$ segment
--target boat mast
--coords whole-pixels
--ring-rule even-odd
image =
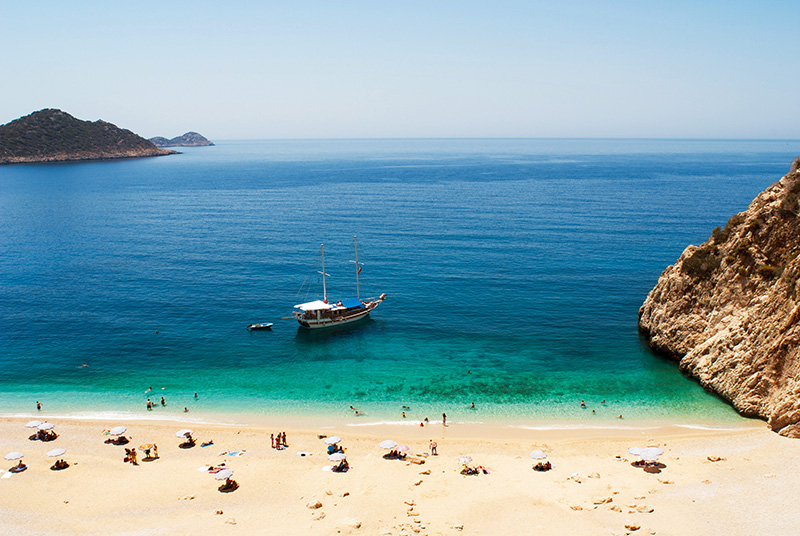
[[[358,261],[357,250],[357,238],[358,237],[354,236],[355,256],[355,261],[349,261],[355,263],[356,271],[357,298],[360,300],[360,296],[359,279],[360,266]]]
[[[327,298],[326,285],[325,278],[327,274],[325,272],[324,261],[324,244],[321,244],[322,264],[322,271],[318,272],[322,275],[323,287],[323,301],[327,302]]]

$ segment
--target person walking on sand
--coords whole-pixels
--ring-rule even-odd
[[[157,459],[159,458],[157,446],[156,444],[153,444],[153,457]]]
[[[431,455],[436,456],[438,455],[437,450],[438,445],[437,444],[435,441],[431,440],[430,441],[430,447]]]
[[[134,465],[138,465],[137,456],[137,452],[135,448],[131,448],[130,459],[130,463]]]
[[[271,444],[271,448],[275,448],[275,440],[274,435],[272,432],[270,435]]]

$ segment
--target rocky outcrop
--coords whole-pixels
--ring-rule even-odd
[[[724,227],[714,229],[711,238],[700,246],[688,246],[676,263],[665,270],[639,311],[639,328],[647,337],[652,348],[678,360],[682,370],[699,380],[702,385],[724,397],[742,414],[766,419],[773,430],[790,437],[800,437],[800,299],[797,292],[800,274],[800,173],[797,159],[793,163],[791,172],[756,197],[746,211],[733,216]]]
[[[159,148],[147,140],[126,129],[122,129],[113,124],[100,120],[93,122],[79,120],[69,114],[57,109],[44,109],[0,126],[0,164],[113,159],[169,155],[177,152]]]
[[[167,139],[163,137],[155,137],[148,140],[159,147],[173,147],[180,146],[184,147],[197,146],[213,146],[214,144],[203,136],[196,132],[188,132],[180,136],[171,139]]]

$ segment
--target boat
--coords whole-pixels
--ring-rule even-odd
[[[247,326],[247,330],[249,331],[258,330],[268,330],[272,328],[273,324],[274,323],[260,323],[256,324],[251,324]]]
[[[317,273],[322,274],[323,290],[323,299],[295,305],[293,314],[301,326],[308,329],[315,329],[328,328],[350,324],[368,318],[370,314],[386,297],[385,292],[376,298],[368,298],[361,300],[360,295],[359,276],[362,266],[358,261],[357,246],[357,240],[354,235],[355,261],[349,261],[355,263],[357,294],[356,298],[345,299],[332,304],[327,299],[326,276],[330,276],[325,272],[324,257],[324,244],[320,245],[322,260],[322,271]]]

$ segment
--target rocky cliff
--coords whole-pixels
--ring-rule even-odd
[[[798,285],[800,276],[800,162],[800,157],[792,163],[791,172],[758,195],[744,212],[734,215],[723,228],[715,228],[709,240],[699,246],[688,246],[676,263],[665,270],[639,311],[639,328],[647,337],[652,348],[679,360],[680,368],[729,401],[742,414],[766,419],[773,430],[790,437],[800,437],[800,301]]]
[[[177,152],[158,148],[147,140],[130,131],[101,120],[93,122],[80,120],[60,110],[54,109],[44,109],[0,126],[0,164],[39,162],[112,159],[167,155]]]
[[[203,136],[196,132],[188,132],[180,136],[170,139],[162,137],[155,137],[148,140],[159,147],[172,147],[181,146],[185,147],[194,146],[213,146],[214,144]]]

